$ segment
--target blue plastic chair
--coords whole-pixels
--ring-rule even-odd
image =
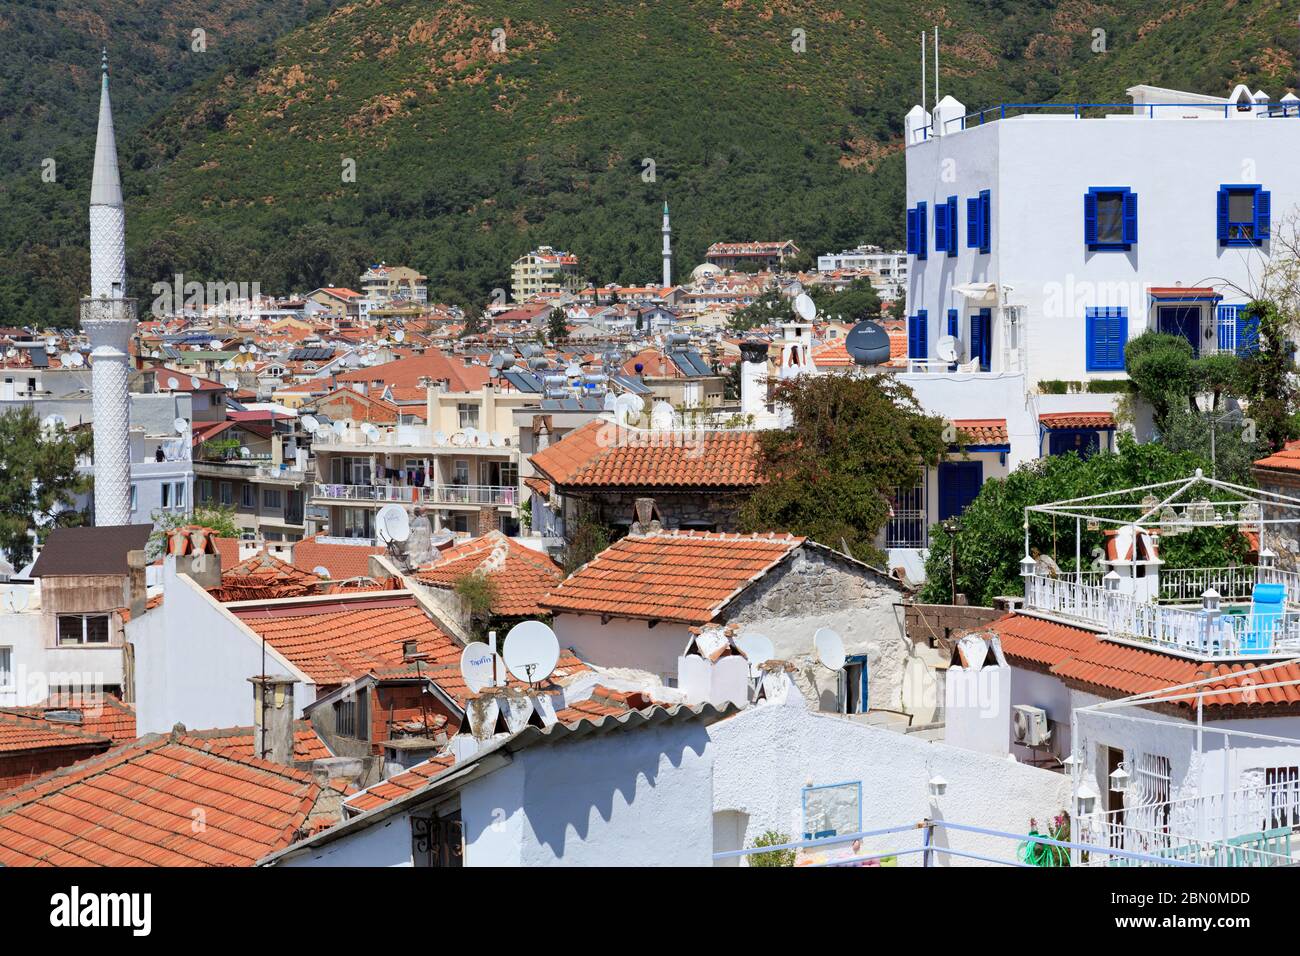
[[[1271,652],[1274,635],[1283,618],[1285,606],[1286,590],[1284,584],[1272,583],[1261,583],[1254,586],[1252,594],[1252,605],[1248,628],[1242,634],[1240,650],[1241,654],[1267,654]]]

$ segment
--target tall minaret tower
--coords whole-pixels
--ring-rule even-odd
[[[672,286],[671,277],[672,269],[671,230],[669,220],[669,207],[665,199],[663,210],[662,234],[663,238],[663,268],[662,283],[664,287]]]
[[[129,373],[129,342],[136,325],[136,301],[126,297],[126,281],[124,232],[125,218],[108,84],[107,50],[103,52],[101,97],[90,201],[91,294],[81,301],[81,324],[91,341],[94,460],[94,505],[96,526],[124,525],[130,522]]]

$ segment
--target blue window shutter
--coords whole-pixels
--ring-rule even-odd
[[[907,324],[908,344],[908,358],[916,358],[916,315],[908,316]]]
[[[949,309],[947,316],[947,334],[959,339],[959,311],[956,309]]]
[[[926,260],[928,248],[928,226],[927,203],[921,202],[916,206],[917,224],[916,234],[917,240],[917,258]]]
[[[916,232],[916,208],[908,208],[906,211],[906,250],[908,254],[915,255],[917,251]]]
[[[1264,190],[1259,190],[1256,195],[1254,233],[1256,241],[1260,242],[1270,237],[1271,217],[1271,192]]]
[[[946,204],[941,203],[936,205],[934,215],[935,248],[937,253],[946,252],[948,245],[948,208]]]
[[[1259,318],[1257,314],[1248,312],[1245,308],[1237,307],[1236,322],[1236,352],[1240,355],[1255,353],[1258,349]]]
[[[978,496],[982,483],[982,463],[978,461],[952,461],[940,463],[938,471],[939,489],[939,516],[941,520],[960,515],[971,501]]]
[[[924,359],[928,358],[928,314],[927,310],[918,310],[917,317],[917,358]]]
[[[967,201],[967,211],[966,244],[968,248],[978,248],[980,244],[979,236],[980,201],[978,197],[969,197]]]
[[[976,316],[977,322],[973,324],[978,326],[980,330],[980,340],[978,353],[972,345],[972,358],[978,357],[980,371],[989,371],[991,367],[991,308],[981,308]]]
[[[1084,219],[1085,245],[1092,246],[1097,243],[1097,195],[1090,191],[1084,195]]]
[[[984,347],[984,329],[978,313],[971,316],[970,327],[969,360],[974,360],[981,357]]]
[[[1216,309],[1216,319],[1217,345],[1220,351],[1236,351],[1240,340],[1239,330],[1240,326],[1240,305],[1218,305]]]
[[[1130,191],[1124,194],[1123,205],[1123,219],[1122,228],[1123,242],[1129,245],[1137,244],[1138,228],[1137,203],[1137,194]]]
[[[1088,308],[1086,315],[1086,367],[1088,371],[1112,371],[1123,370],[1125,366],[1124,350],[1128,335],[1126,308]]]
[[[983,189],[980,193],[980,252],[986,254],[991,251],[991,192]]]
[[[958,200],[956,196],[951,196],[948,201],[949,209],[949,245],[948,252],[950,256],[957,256],[959,245],[958,236],[959,235],[958,228],[959,219],[958,212]]]
[[[1228,217],[1229,201],[1229,194],[1226,186],[1220,186],[1217,196],[1217,237],[1220,245],[1226,245],[1229,237]]]

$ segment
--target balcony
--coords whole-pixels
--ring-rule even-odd
[[[332,503],[358,502],[382,505],[387,503],[513,507],[519,503],[519,489],[512,485],[469,485],[453,484],[433,486],[385,485],[355,485],[328,483],[315,483],[313,490],[313,498]]]
[[[388,449],[467,452],[482,451],[509,454],[518,450],[515,436],[485,432],[471,427],[448,433],[422,425],[362,426],[353,424],[339,430],[323,426],[313,433],[313,448],[329,450],[354,450],[377,451]]]

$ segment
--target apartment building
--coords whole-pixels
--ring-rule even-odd
[[[557,250],[549,246],[541,246],[516,260],[512,265],[512,295],[515,301],[522,302],[539,295],[565,292],[576,293],[585,285],[578,273],[578,258],[573,254]]]

